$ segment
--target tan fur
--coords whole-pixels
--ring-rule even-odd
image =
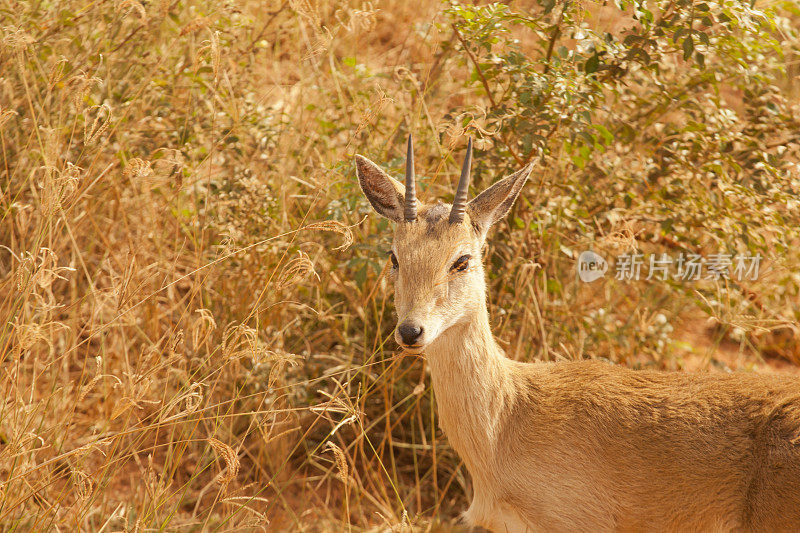
[[[392,248],[400,266],[393,274],[399,323],[410,321],[424,328],[420,347],[411,349],[429,360],[440,425],[472,476],[475,496],[465,515],[467,522],[496,532],[551,531],[800,531],[800,385],[794,377],[775,375],[634,371],[602,362],[520,363],[507,358],[492,337],[486,305],[486,290],[480,253],[488,226],[506,213],[527,176],[528,169],[502,181],[471,202],[464,224],[448,224],[448,205],[422,205],[416,222],[398,221]],[[403,186],[396,182],[375,187],[361,179],[365,194],[384,193],[378,202],[391,218],[398,206],[391,206],[396,192],[401,203]],[[452,261],[465,254],[473,255],[468,271],[450,273]],[[373,174],[378,181],[391,178]]]

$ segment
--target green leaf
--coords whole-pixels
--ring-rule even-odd
[[[354,275],[354,279],[361,288],[366,281],[367,271],[367,267],[365,263]]]
[[[581,154],[580,154],[575,153],[577,154],[575,154],[571,156],[571,160],[575,166],[579,168],[579,169],[583,169],[584,168],[586,163],[586,159],[583,158]]]
[[[683,59],[688,60],[691,56],[694,50],[694,45],[693,38],[690,36],[685,39],[682,46],[683,50]]]
[[[623,42],[624,45],[629,46],[633,45],[634,44],[643,40],[641,36],[633,34],[626,36]]]
[[[582,138],[587,146],[593,146],[595,143],[595,137],[587,132],[585,131],[580,131],[579,133],[578,131],[578,136]],[[589,155],[587,151],[586,155]],[[582,146],[581,149],[583,148]]]
[[[695,54],[695,59],[701,69],[705,69],[705,57],[702,53],[698,52],[696,53]]]
[[[609,145],[613,142],[614,138],[613,134],[604,126],[600,124],[595,124],[594,127],[600,134],[603,140],[605,145]]]
[[[634,48],[628,51],[626,58],[628,60],[632,60],[638,57],[640,58],[642,63],[646,65],[650,63],[651,59],[649,54],[642,48]]]
[[[673,35],[673,42],[676,43],[679,41],[682,36],[690,32],[690,28],[682,27],[677,29]]]
[[[560,283],[557,279],[551,278],[547,280],[547,291],[552,294],[559,294],[562,288]]]
[[[596,72],[599,66],[599,57],[596,53],[588,59],[585,63],[584,67],[584,71],[589,74]]]

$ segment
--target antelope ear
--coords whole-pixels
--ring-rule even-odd
[[[517,198],[528,178],[535,163],[531,164],[493,184],[468,203],[467,211],[471,220],[479,227],[481,232],[485,234],[491,226],[506,215]]]
[[[405,197],[405,188],[403,184],[392,178],[376,164],[370,160],[360,155],[356,155],[356,167],[359,184],[364,194],[374,209],[381,215],[396,222],[402,222]]]

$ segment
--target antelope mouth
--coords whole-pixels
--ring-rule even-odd
[[[408,345],[400,343],[400,345],[404,352],[415,355],[418,355],[422,353],[425,347],[425,346],[421,344]]]

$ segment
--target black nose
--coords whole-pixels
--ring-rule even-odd
[[[403,344],[407,345],[411,345],[415,344],[416,340],[422,335],[423,331],[422,327],[407,323],[403,323],[399,326],[398,330],[403,343]]]

